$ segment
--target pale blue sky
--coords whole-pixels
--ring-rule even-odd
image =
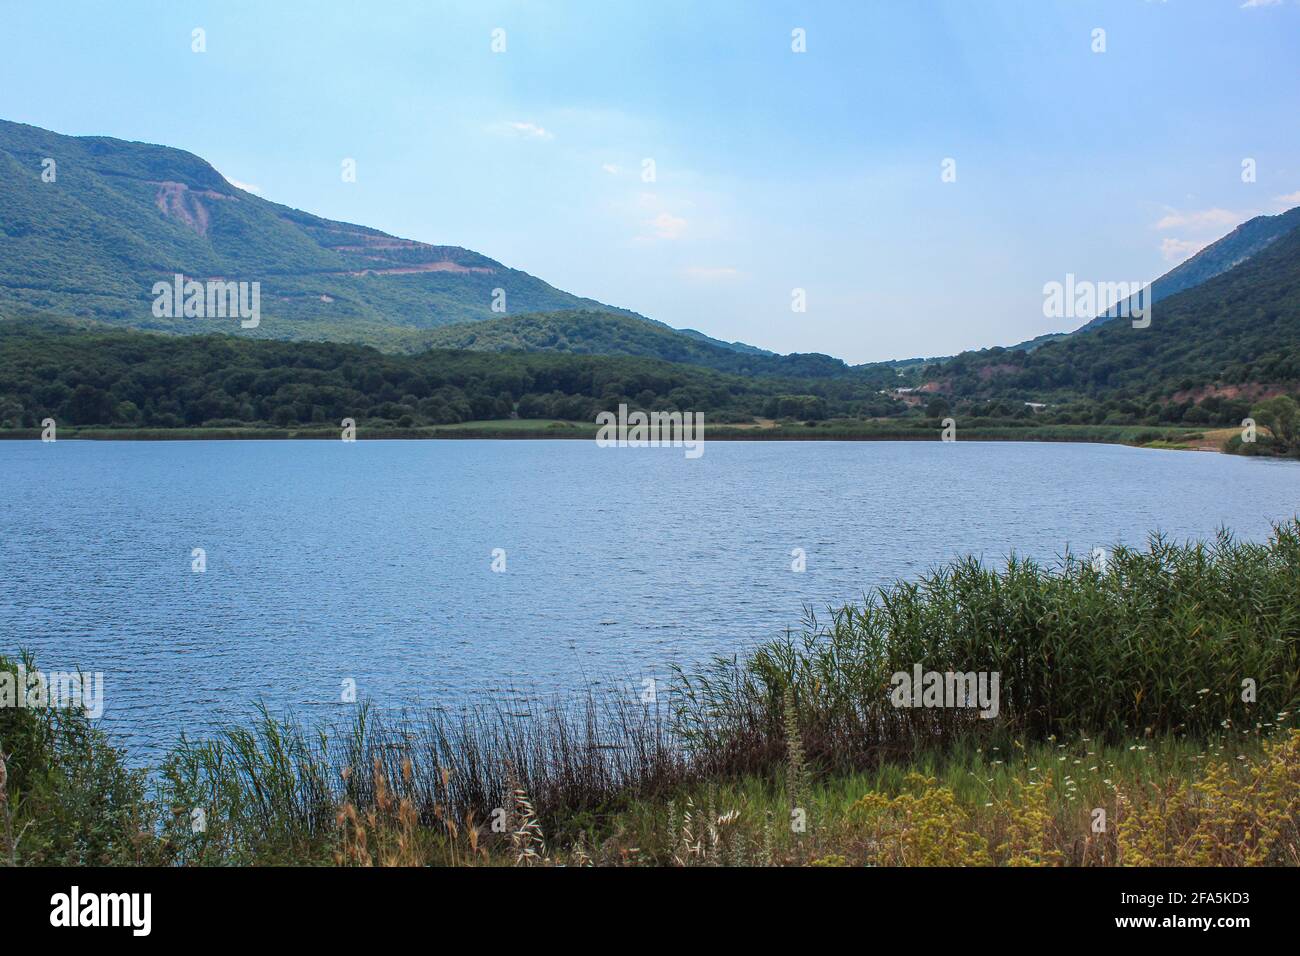
[[[1042,316],[1042,284],[1065,276],[1118,281],[1154,278],[1194,249],[1252,215],[1300,204],[1300,5],[1294,0],[924,0],[499,2],[15,2],[0,1],[0,116],[74,134],[102,134],[186,148],[270,200],[433,243],[467,246],[559,286],[681,326],[782,351],[823,351],[857,362],[1011,343],[1072,324]],[[807,289],[808,312],[790,311],[794,287]],[[791,29],[806,29],[807,53],[791,52]],[[207,53],[191,52],[192,28],[206,29]],[[344,157],[357,159],[357,183],[341,181]],[[957,182],[941,183],[941,162],[956,159]],[[506,53],[491,52],[491,30],[506,30]],[[1256,159],[1257,182],[1242,183],[1241,162]],[[640,181],[644,158],[655,159],[657,182]],[[1106,30],[1106,53],[1092,53],[1094,27]]]

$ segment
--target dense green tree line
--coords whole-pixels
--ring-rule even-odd
[[[717,421],[747,420],[760,415],[806,419],[898,415],[907,409],[859,377],[828,379],[750,378],[649,358],[434,350],[416,355],[390,355],[365,346],[242,339],[232,335],[178,336],[79,327],[61,322],[0,322],[0,428],[36,427],[44,417],[78,426],[192,427],[249,424],[295,425],[338,422],[345,417],[406,427],[514,417],[594,421],[597,412],[625,403],[634,408],[706,412]]]

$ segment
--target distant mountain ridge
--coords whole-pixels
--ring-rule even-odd
[[[1049,334],[1007,349],[996,348],[936,359],[908,359],[850,367],[837,358],[818,354],[779,355],[738,342],[724,342],[569,293],[468,249],[406,240],[368,227],[330,220],[262,199],[233,185],[201,158],[181,150],[102,137],[72,137],[0,120],[0,316],[43,315],[172,333],[234,332],[236,324],[224,319],[160,318],[150,309],[153,284],[181,272],[189,278],[258,281],[262,287],[262,322],[242,336],[368,344],[399,353],[437,348],[492,352],[538,352],[645,357],[737,374],[812,379],[867,377],[884,385],[919,385],[956,394],[1079,395],[1113,387],[1192,390],[1216,381],[1245,381],[1266,371],[1249,350],[1273,356],[1269,370],[1290,375],[1290,364],[1274,350],[1300,347],[1291,322],[1294,300],[1289,288],[1300,209],[1251,219],[1154,282],[1154,299],[1171,302],[1173,324],[1194,337],[1195,354],[1180,350],[1163,319],[1146,340],[1121,335],[1128,323],[1101,317],[1071,333]],[[1214,359],[1215,337],[1232,345],[1232,363]],[[1148,360],[1157,364],[1159,373],[1139,383]],[[1257,334],[1262,327],[1278,336],[1274,343]],[[1106,350],[1091,341],[1104,331]]]
[[[681,334],[725,348],[746,354],[774,356],[780,354],[775,352],[738,341],[728,342],[711,337],[694,329],[687,328],[675,330]]]
[[[1212,243],[1154,281],[1151,286],[1150,301],[1155,304],[1170,296],[1194,287],[1230,270],[1266,249],[1269,245],[1300,226],[1300,206],[1280,214],[1257,216],[1238,226],[1230,233]],[[1107,313],[1092,320],[1076,331],[1090,330],[1116,318],[1121,310],[1112,307]]]
[[[739,374],[770,375],[817,378],[849,374],[851,368],[840,359],[818,353],[781,355],[751,347],[737,348],[736,344],[721,343],[699,333],[674,330],[665,325],[640,318],[593,311],[565,310],[457,324],[417,334],[406,343],[410,347],[502,352],[553,352],[580,354],[643,356]]]
[[[1257,216],[1238,226],[1231,232],[1207,246],[1151,283],[1149,301],[1153,305],[1175,294],[1193,288],[1234,268],[1266,249],[1275,241],[1300,227],[1300,206],[1279,214]],[[1121,309],[1116,305],[1073,331],[1046,333],[1010,346],[992,348],[1030,352],[1050,342],[1059,341],[1073,335],[1092,331],[1119,317]],[[946,356],[929,360],[932,364],[949,361],[957,356]]]
[[[1130,319],[1114,319],[1045,344],[1032,351],[997,348],[965,353],[925,371],[923,390],[956,398],[975,399],[1007,398],[1040,402],[1060,402],[1078,398],[1194,402],[1211,396],[1254,397],[1300,387],[1300,229],[1293,228],[1257,245],[1256,251],[1211,278],[1163,297],[1146,327],[1134,328]]]

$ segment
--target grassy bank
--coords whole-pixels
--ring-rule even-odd
[[[1173,426],[1163,427],[1108,425],[1038,425],[1021,420],[987,421],[977,419],[957,426],[958,441],[1026,441],[1106,443],[1169,449],[1205,448],[1205,430]],[[811,423],[765,422],[753,425],[706,425],[705,441],[855,441],[939,441],[943,427],[936,421],[908,419],[904,420],[848,420]],[[389,425],[368,426],[359,423],[356,433],[357,440],[410,439],[555,439],[594,440],[599,428],[593,423],[558,420],[515,420],[472,421],[453,425],[400,428]],[[141,441],[192,440],[340,440],[340,429],[333,427],[120,428],[59,426],[58,439]],[[42,436],[39,429],[0,429],[0,440],[38,440]]]
[[[653,704],[619,691],[538,705],[523,715],[491,703],[458,713],[379,714],[363,707],[349,726],[312,729],[269,714],[201,740],[180,740],[151,779],[131,770],[99,730],[73,710],[0,708],[0,749],[9,755],[6,800],[0,808],[0,855],[17,863],[610,864],[1300,864],[1300,736],[1295,731],[1300,678],[1300,522],[1290,522],[1261,545],[1219,539],[1185,546],[1153,538],[1146,548],[1112,552],[1103,569],[1071,558],[1053,569],[1015,560],[998,569],[960,560],[917,581],[899,583],[740,659],[683,671]],[[894,673],[924,669],[999,673],[998,715],[984,720],[968,707],[896,707],[890,697]]]

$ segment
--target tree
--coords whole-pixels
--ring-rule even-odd
[[[73,423],[81,425],[107,424],[111,422],[114,410],[114,405],[108,393],[89,385],[82,384],[77,387],[68,403],[68,413]]]
[[[1279,446],[1279,450],[1286,452],[1297,450],[1298,428],[1300,424],[1300,406],[1289,396],[1277,396],[1258,404],[1252,411],[1251,417],[1268,429]]]

